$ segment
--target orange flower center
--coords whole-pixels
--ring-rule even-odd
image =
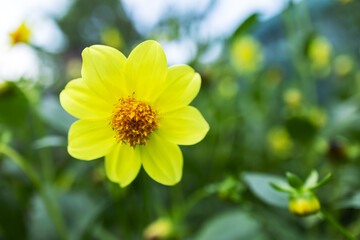
[[[129,143],[134,149],[136,145],[145,145],[149,138],[150,134],[156,130],[158,126],[158,115],[157,111],[154,111],[150,105],[141,101],[134,100],[134,97],[129,97],[127,98],[121,98],[114,106],[110,123],[112,127],[116,134],[115,136],[118,142]]]

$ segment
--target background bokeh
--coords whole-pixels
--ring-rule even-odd
[[[332,172],[331,181],[315,192],[324,208],[354,236],[360,237],[360,108],[360,2],[355,0],[305,0],[293,1],[277,0],[237,1],[203,0],[199,1],[93,0],[30,1],[16,0],[3,2],[0,11],[0,239],[185,239],[203,240],[342,239],[338,231],[319,215],[296,217],[287,210],[288,195],[271,189],[269,182],[283,179],[288,170],[305,179],[314,168],[322,177]],[[76,119],[66,113],[60,106],[58,94],[70,80],[80,77],[81,52],[85,47],[95,44],[103,44],[115,47],[127,56],[136,45],[147,39],[154,39],[163,45],[169,64],[189,64],[202,76],[202,86],[199,94],[192,104],[198,108],[210,125],[210,130],[204,140],[196,145],[183,147],[184,165],[182,182],[172,187],[166,187],[150,179],[143,171],[130,186],[123,189],[106,178],[103,160],[83,161],[71,158],[66,149],[68,128]],[[9,33],[13,32],[23,21],[32,33],[29,42],[12,45]]]

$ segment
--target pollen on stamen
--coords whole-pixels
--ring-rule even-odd
[[[114,106],[110,123],[112,128],[115,132],[115,137],[118,142],[128,143],[131,147],[135,148],[136,145],[146,145],[151,133],[155,131],[158,127],[158,121],[159,119],[157,111],[154,111],[150,105],[146,103],[135,99],[133,93],[133,96],[126,98],[120,98],[118,102]]]

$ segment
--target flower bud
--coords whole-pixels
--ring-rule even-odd
[[[145,229],[144,234],[144,238],[147,240],[157,240],[168,239],[172,231],[172,223],[169,219],[165,218],[161,218],[152,223]]]
[[[306,191],[306,192],[297,193],[290,196],[289,203],[289,209],[291,213],[297,216],[306,216],[311,215],[317,213],[320,209],[320,203],[316,196],[311,192],[310,191]]]

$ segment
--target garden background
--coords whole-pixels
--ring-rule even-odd
[[[0,239],[189,239],[194,240],[341,239],[349,233],[356,238],[360,237],[360,67],[360,2],[355,0],[245,1],[204,0],[200,1],[140,1],[98,0],[24,1],[4,1],[5,6],[0,11],[0,198]],[[106,179],[103,160],[83,161],[72,158],[67,151],[67,135],[70,125],[76,120],[62,109],[59,102],[59,94],[70,80],[80,77],[82,49],[93,44],[103,44],[117,48],[127,56],[135,46],[146,39],[157,40],[164,48],[169,65],[188,64],[203,77],[199,96],[190,104],[198,108],[210,125],[210,130],[204,140],[194,146],[181,146],[184,157],[183,177],[180,183],[171,187],[159,184],[146,175],[143,169],[133,183],[124,189]],[[318,170],[321,179],[331,172],[332,177],[324,186],[314,191],[326,215],[319,213],[304,217],[294,216],[288,210],[289,194],[276,191],[270,186],[270,182],[285,181],[286,172],[292,172],[304,180],[313,170]],[[10,35],[23,21],[31,33],[30,40],[12,44]]]

